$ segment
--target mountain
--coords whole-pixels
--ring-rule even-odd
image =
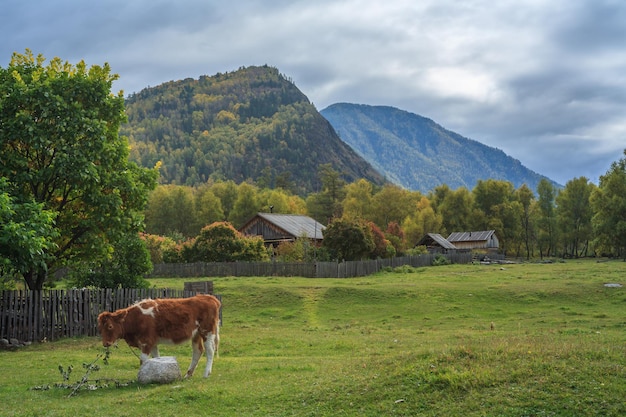
[[[534,192],[543,176],[523,166],[520,161],[509,156],[499,149],[493,148],[462,136],[444,128],[430,119],[392,107],[339,103],[323,109],[321,113],[333,126],[343,141],[352,147],[360,155],[391,181],[408,189],[421,191],[425,193],[442,184],[447,184],[452,190],[462,186],[472,190],[479,180],[495,179],[510,181],[516,188],[526,183]]]
[[[161,183],[197,185],[212,179],[241,181],[251,180],[264,187],[282,186],[302,195],[319,190],[318,167],[323,164],[329,164],[349,182],[362,178],[379,185],[387,182],[374,168],[338,137],[331,125],[315,108],[301,91],[275,68],[266,66],[244,68],[228,73],[169,82],[143,90],[128,97],[126,103],[128,122],[121,127],[120,134],[127,136],[131,147],[130,159],[145,167],[153,167],[160,162]]]

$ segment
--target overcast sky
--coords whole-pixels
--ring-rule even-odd
[[[521,161],[525,166],[562,184],[581,175],[596,183],[626,149],[626,0],[349,0],[252,0],[248,1],[174,0],[4,0],[0,17],[0,67],[6,67],[13,52],[23,53],[26,48],[49,59],[57,56],[74,64],[82,59],[89,65],[108,63],[120,77],[114,86],[115,92],[123,89],[126,95],[167,81],[237,70],[241,66],[269,64],[291,79],[319,110],[338,102],[392,106],[427,117],[450,130],[503,151]]]

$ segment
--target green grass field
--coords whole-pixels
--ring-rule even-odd
[[[219,358],[214,362],[213,375],[205,381],[199,372],[191,379],[168,385],[109,387],[90,391],[84,390],[69,399],[67,389],[30,390],[38,386],[63,382],[57,366],[74,365],[73,381],[85,374],[80,364],[93,361],[103,350],[98,338],[82,338],[35,345],[16,351],[0,351],[0,416],[188,416],[611,416],[626,415],[626,288],[605,288],[605,282],[626,283],[626,262],[599,262],[588,260],[552,264],[456,265],[390,272],[352,279],[262,278],[213,278],[215,291],[223,296],[223,323]],[[136,380],[139,361],[123,340],[104,366],[90,377],[123,382]],[[190,345],[176,346],[161,345],[161,354],[176,356],[184,372],[190,361]],[[150,281],[156,287],[182,288],[184,279],[160,279]]]

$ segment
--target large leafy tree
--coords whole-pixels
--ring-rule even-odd
[[[324,231],[323,247],[327,249],[333,259],[350,261],[364,259],[375,249],[375,244],[370,227],[363,221],[345,219],[339,218],[331,222]]]
[[[387,184],[382,187],[379,192],[375,193],[372,199],[371,218],[378,226],[384,229],[388,226],[388,224],[394,222],[400,224],[405,220],[407,216],[412,215],[415,211],[417,205],[421,199],[421,194],[418,192],[413,192],[391,184]]]
[[[346,195],[342,203],[343,209],[343,217],[353,219],[367,219],[371,218],[373,187],[372,183],[364,179],[359,179],[358,181],[345,185]]]
[[[280,188],[274,189],[260,189],[258,195],[258,202],[261,211],[279,213],[304,214],[306,213],[306,204],[304,199],[285,190]]]
[[[406,217],[402,225],[407,239],[410,244],[413,245],[417,242],[427,233],[437,233],[441,232],[442,226],[442,215],[435,213],[430,201],[427,197],[423,196],[416,205],[414,213]]]
[[[514,189],[512,182],[492,179],[486,180],[479,180],[472,192],[474,197],[474,202],[475,206],[484,216],[481,226],[485,229],[495,224],[502,223],[500,216],[503,207],[513,199]]]
[[[374,247],[369,256],[374,259],[379,258],[390,258],[396,255],[396,250],[395,248],[389,239],[387,239],[385,235],[375,223],[371,222],[367,222],[374,245]]]
[[[464,231],[472,229],[472,215],[474,203],[474,198],[472,193],[465,187],[461,187],[453,191],[449,189],[447,185],[441,185],[435,189],[432,195],[432,200],[437,214],[441,216],[443,232],[448,234],[455,232]]]
[[[196,209],[199,222],[203,227],[214,222],[224,220],[225,216],[220,199],[206,186],[198,189],[196,199]]]
[[[142,213],[149,191],[156,185],[157,171],[141,168],[128,161],[129,149],[127,139],[118,135],[120,125],[125,119],[123,93],[111,94],[112,83],[117,78],[108,65],[87,67],[82,61],[74,66],[55,57],[46,66],[43,55],[35,56],[28,50],[23,54],[14,53],[7,68],[0,68],[0,174],[7,179],[7,192],[17,204],[32,202],[40,206],[42,213],[50,213],[55,219],[54,227],[46,237],[52,244],[46,245],[43,263],[39,260],[24,268],[21,274],[30,289],[42,289],[50,270],[63,266],[82,265],[86,262],[97,265],[110,259],[118,241],[130,234],[136,234],[142,227]]]
[[[230,223],[237,227],[243,226],[246,222],[260,211],[260,204],[258,200],[258,188],[255,186],[245,182],[243,182],[238,187],[238,195],[229,217]]]
[[[592,214],[592,209],[590,203],[590,197],[593,191],[597,187],[585,177],[580,177],[567,182],[564,189],[560,191],[556,198],[556,210],[557,222],[560,232],[561,239],[565,256],[578,258],[587,254],[589,242],[592,240],[592,227],[591,222]]]
[[[220,201],[222,210],[224,215],[224,219],[229,220],[232,211],[233,211],[235,203],[238,197],[238,185],[232,180],[225,181],[209,182],[210,189]]]
[[[609,253],[626,259],[626,149],[624,152],[625,157],[613,163],[607,173],[600,177],[599,186],[594,191],[591,196],[591,201],[594,214],[592,220],[592,225],[596,236],[598,249],[605,253]]]
[[[148,288],[150,283],[143,277],[152,270],[151,256],[146,243],[138,233],[124,235],[116,241],[114,250],[111,256],[103,261],[99,261],[93,269],[89,263],[84,263],[83,266],[72,270],[69,276],[71,282],[78,287],[123,288]]]
[[[515,191],[515,197],[519,205],[519,215],[521,227],[520,243],[523,244],[527,259],[530,259],[532,253],[533,245],[536,239],[536,211],[535,197],[531,189],[525,184],[524,184]]]
[[[474,209],[473,216],[474,227],[484,230],[494,229],[500,239],[500,249],[505,253],[515,242],[519,235],[520,225],[520,207],[519,203],[515,201],[513,183],[506,181],[490,179],[486,180],[479,180],[472,192],[474,199]]]
[[[545,256],[552,256],[555,254],[557,238],[557,225],[555,203],[557,192],[556,188],[545,178],[539,182],[537,189],[538,198],[537,203],[538,212],[537,227],[537,243],[541,259]]]
[[[334,218],[340,218],[343,213],[342,203],[346,195],[346,182],[341,176],[341,174],[333,169],[331,164],[323,164],[319,166],[318,174],[322,187],[320,192],[309,194],[306,200],[307,209],[310,215],[317,220],[323,223],[328,223]]]
[[[196,210],[193,189],[187,186],[173,185],[160,185],[155,190],[150,193],[145,213],[146,230],[150,233],[168,236],[172,236],[178,234],[189,238],[197,235],[203,225],[199,221],[196,215]]]

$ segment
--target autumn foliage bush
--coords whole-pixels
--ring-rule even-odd
[[[261,237],[251,237],[245,236],[238,231],[228,222],[215,222],[203,228],[197,237],[176,243],[173,239],[152,235],[142,235],[147,243],[151,254],[153,263],[218,262],[247,261],[265,261],[270,259]]]

